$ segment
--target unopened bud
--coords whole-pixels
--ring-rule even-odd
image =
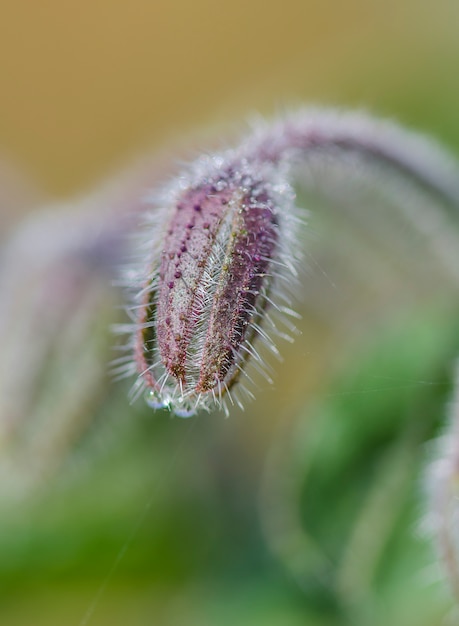
[[[230,391],[241,376],[249,360],[263,362],[252,343],[260,334],[274,352],[276,348],[261,327],[270,304],[279,310],[286,302],[277,293],[283,277],[295,275],[295,255],[294,194],[291,187],[272,166],[215,156],[201,160],[189,180],[179,179],[178,185],[167,191],[162,201],[166,208],[154,212],[149,245],[150,263],[135,302],[137,309],[134,336],[135,363],[139,378],[137,389],[147,388],[147,401],[154,407],[168,407],[180,416],[188,416],[203,408],[207,410],[216,405],[227,411],[226,398],[241,405],[239,394]]]
[[[238,394],[244,386],[237,380],[248,376],[246,369],[249,362],[263,366],[263,361],[253,344],[257,336],[273,347],[264,327],[271,323],[268,308],[293,313],[280,288],[283,279],[292,285],[302,248],[297,226],[304,216],[297,210],[290,180],[295,167],[315,163],[326,168],[329,161],[344,165],[350,158],[378,184],[392,177],[415,185],[439,204],[458,207],[459,187],[455,162],[434,144],[389,122],[375,120],[365,115],[332,111],[301,111],[276,122],[262,124],[237,148],[224,153],[201,158],[148,205],[147,222],[143,228],[139,262],[126,274],[126,284],[134,294],[131,310],[132,325],[127,326],[132,339],[126,348],[132,353],[120,365],[122,372],[137,374],[133,398],[146,389],[148,402],[155,407],[166,407],[183,416],[191,415],[201,408],[209,410],[216,405],[228,412],[226,400],[241,404]],[[437,235],[429,240],[436,257],[457,281],[457,242],[446,219],[428,208],[421,216],[407,206],[404,211],[415,228]]]

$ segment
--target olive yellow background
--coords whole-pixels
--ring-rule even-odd
[[[293,105],[307,103],[362,106],[425,128],[449,142],[452,127],[455,141],[459,140],[459,89],[457,80],[459,4],[453,0],[285,0],[281,1],[163,0],[3,0],[0,5],[0,152],[21,167],[50,194],[64,196],[89,187],[143,153],[202,128],[241,120],[254,112],[271,113]]]

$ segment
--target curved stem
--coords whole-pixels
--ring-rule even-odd
[[[287,158],[302,159],[315,153],[325,152],[338,154],[343,152],[358,155],[366,163],[389,168],[412,181],[425,191],[432,194],[444,203],[459,207],[459,166],[453,157],[432,141],[413,132],[401,128],[393,122],[375,119],[363,113],[345,112],[330,110],[321,111],[305,110],[281,120],[268,127],[255,129],[254,137],[247,144],[249,155],[260,160],[277,163]]]

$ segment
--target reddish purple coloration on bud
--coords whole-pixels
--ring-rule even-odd
[[[260,299],[263,300],[264,279],[269,273],[269,261],[275,253],[278,237],[275,214],[266,194],[249,191],[243,196],[238,188],[229,186],[217,194],[207,185],[186,193],[172,220],[161,259],[156,318],[156,339],[164,367],[185,390],[191,381],[196,393],[206,393],[219,386],[230,387],[237,376],[234,366],[238,349],[247,334],[247,327]],[[143,350],[140,359],[140,367],[149,366],[148,357]],[[204,221],[210,225],[207,229],[202,228]],[[209,281],[213,283],[209,294]],[[202,346],[195,346],[197,339]],[[261,301],[261,309],[267,304]],[[219,252],[216,260],[216,245]]]
[[[272,289],[279,291],[273,309],[288,312],[286,298],[278,284],[287,272],[291,282],[296,271],[286,252],[294,260],[293,191],[272,165],[251,163],[230,153],[200,160],[189,179],[182,178],[160,198],[164,207],[152,212],[151,239],[143,243],[148,246],[149,268],[140,273],[135,315],[134,340],[135,366],[139,377],[135,391],[147,389],[147,402],[156,407],[164,406],[185,417],[201,408],[208,410],[215,405],[227,411],[226,399],[242,406],[238,391],[245,391],[240,381],[237,393],[231,390],[245,370],[249,359],[264,365],[252,344],[257,335],[261,336],[273,352],[278,352],[260,326],[271,303]]]

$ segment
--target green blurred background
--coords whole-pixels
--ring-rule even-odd
[[[225,420],[219,413],[182,421],[125,400],[129,384],[114,385],[106,376],[88,406],[84,403],[70,436],[41,450],[53,461],[25,498],[14,498],[15,471],[33,472],[34,459],[20,454],[2,477],[0,524],[0,623],[9,626],[124,626],[383,626],[433,626],[455,618],[448,590],[437,570],[433,548],[418,529],[423,513],[421,477],[430,448],[425,442],[436,436],[449,398],[453,358],[459,350],[456,284],[432,268],[421,241],[414,237],[398,265],[387,241],[369,258],[357,257],[351,234],[342,245],[322,199],[304,197],[319,213],[311,221],[314,256],[305,277],[306,290],[317,299],[303,303],[302,333],[293,346],[283,345],[284,365],[275,365],[275,387],[262,383],[256,402]],[[250,2],[121,0],[2,1],[0,28],[0,154],[20,172],[3,174],[2,217],[5,229],[44,202],[70,198],[87,190],[144,155],[176,145],[205,145],[221,134],[226,137],[253,113],[271,114],[306,103],[365,108],[432,134],[459,154],[458,110],[459,4],[453,0],[391,0]],[[53,354],[50,372],[66,374],[66,360]],[[378,269],[353,282],[352,266]],[[322,250],[315,239],[328,232],[333,243]],[[101,350],[109,361],[111,337],[105,336]],[[93,332],[103,334],[111,321],[109,314]],[[344,258],[350,269],[344,279],[338,271]],[[44,424],[41,439],[54,439]]]

